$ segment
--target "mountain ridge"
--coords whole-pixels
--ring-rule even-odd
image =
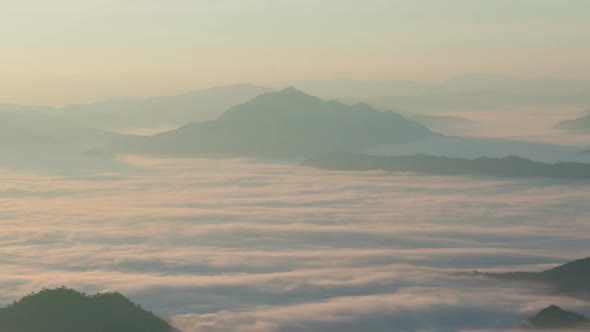
[[[590,164],[578,163],[558,163],[552,164],[538,162],[516,156],[510,156],[502,158],[496,158],[482,157],[474,159],[467,159],[443,157],[422,154],[397,156],[376,156],[364,154],[356,154],[339,151],[317,155],[306,160],[303,165],[329,170],[357,171],[380,170],[398,172],[413,172],[438,175],[480,175],[510,177],[538,177],[584,179],[590,179]]]
[[[555,128],[560,129],[566,131],[577,133],[590,133],[590,114],[585,116],[574,119],[563,121],[555,125]]]
[[[174,130],[147,137],[138,137],[115,144],[112,148],[117,152],[199,156],[304,157],[337,148],[354,151],[391,142],[421,139],[438,135],[419,123],[408,120],[398,114],[391,112],[382,112],[366,104],[360,103],[350,106],[337,101],[326,101],[292,88],[287,88],[280,91],[261,94],[246,102],[230,108],[216,120],[200,122],[191,122]]]
[[[558,290],[567,292],[590,291],[590,266],[590,257],[575,260],[541,272],[519,272],[497,273],[485,273],[486,276],[515,281],[529,281],[538,282],[550,285]]]

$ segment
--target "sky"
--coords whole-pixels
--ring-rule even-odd
[[[191,0],[126,0],[0,0],[0,102],[10,103],[54,105],[118,98],[160,95],[219,85],[244,82],[260,84],[286,80],[340,79],[377,80],[397,79],[436,81],[471,73],[487,73],[525,77],[550,76],[567,78],[590,79],[588,68],[590,56],[590,2],[586,0],[432,0],[410,1],[388,0]]]

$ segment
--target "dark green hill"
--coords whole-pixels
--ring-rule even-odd
[[[545,283],[551,285],[558,290],[567,292],[590,291],[590,258],[585,258],[570,262],[542,272],[514,272],[498,274],[486,274],[486,275],[499,278],[518,281],[528,281]]]
[[[382,112],[366,104],[361,103],[351,106],[335,101],[324,101],[291,88],[279,92],[265,93],[245,103],[231,108],[215,121],[191,123],[172,131],[149,137],[138,137],[122,140],[113,147],[114,151],[163,155],[232,156],[267,157],[306,157],[317,153],[338,149],[349,151],[356,151],[383,144],[408,141],[435,136],[428,128],[416,122],[410,121],[393,112]]]
[[[90,296],[64,287],[56,289],[45,289],[38,293],[29,295],[17,302],[0,310],[0,331],[13,332],[146,332],[168,332],[177,331],[165,321],[150,312],[143,310],[140,306],[133,303],[119,293],[103,293]]]
[[[525,323],[525,327],[548,329],[558,329],[572,327],[577,327],[583,324],[587,324],[590,322],[582,315],[570,311],[566,311],[555,305],[552,305],[543,309],[535,316],[528,319]]]

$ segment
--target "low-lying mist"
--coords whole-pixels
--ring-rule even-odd
[[[327,172],[299,166],[261,163],[238,159],[154,159],[123,156],[122,162],[147,171],[139,173],[116,173],[90,180],[36,175],[11,171],[0,172],[0,261],[4,267],[0,275],[3,290],[0,302],[5,305],[35,289],[65,285],[89,292],[116,290],[168,319],[185,331],[356,331],[427,330],[448,331],[475,330],[483,328],[509,329],[518,327],[518,323],[549,304],[557,304],[587,315],[590,311],[590,298],[580,293],[577,297],[556,293],[541,285],[523,285],[461,274],[457,272],[539,270],[590,254],[587,199],[590,194],[588,185],[545,179],[512,180],[425,176],[406,174]]]

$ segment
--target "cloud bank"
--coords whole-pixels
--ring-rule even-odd
[[[87,291],[118,290],[188,332],[207,331],[290,331],[450,331],[515,328],[519,322],[547,304],[560,304],[584,314],[590,313],[590,304],[585,297],[568,298],[537,285],[526,287],[456,274],[472,270],[501,271],[527,269],[536,270],[590,255],[587,198],[590,194],[590,185],[542,179],[506,180],[385,174],[381,172],[327,172],[290,165],[272,165],[243,160],[208,160],[196,159],[168,160],[127,157],[123,161],[147,170],[140,173],[104,176],[93,180],[30,175],[11,171],[0,172],[0,280],[2,305],[38,288],[65,285]]]

